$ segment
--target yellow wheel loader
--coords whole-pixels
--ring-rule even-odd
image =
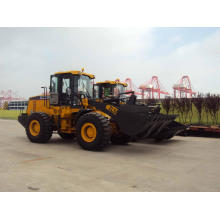
[[[170,126],[175,118],[175,116],[168,116],[160,114],[147,106],[137,105],[131,100],[126,103],[122,103],[119,92],[118,97],[108,97],[108,100],[98,102],[95,96],[94,75],[86,73],[83,71],[74,71],[60,72],[56,73],[50,77],[50,91],[48,95],[46,87],[44,87],[44,94],[29,98],[27,112],[22,114],[18,117],[18,121],[24,126],[27,136],[31,142],[42,143],[48,142],[55,130],[63,139],[72,139],[76,137],[79,144],[83,149],[95,151],[100,151],[111,141],[114,143],[122,142],[124,143],[128,142],[130,137],[147,138],[162,137],[172,135],[181,129],[177,126]]]
[[[93,97],[97,100],[95,101],[101,102],[110,100],[112,101],[113,99],[121,104],[136,104],[136,98],[138,98],[134,95],[134,91],[132,91],[126,92],[127,84],[122,82],[118,79],[117,79],[114,81],[107,80],[102,82],[98,82],[95,84],[94,85],[94,93]]]
[[[41,143],[45,143],[51,138],[53,131],[57,131],[60,136],[64,139],[72,139],[77,136],[78,143],[85,149],[90,150],[101,150],[109,142],[111,134],[111,129],[109,116],[102,112],[88,106],[88,99],[93,97],[93,85],[94,75],[85,73],[82,71],[69,71],[65,72],[58,72],[51,76],[50,81],[50,92],[48,96],[47,90],[44,86],[44,94],[38,96],[30,97],[28,102],[27,113],[22,113],[18,118],[18,120],[25,128],[27,136],[31,142]]]

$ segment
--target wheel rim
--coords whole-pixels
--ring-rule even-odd
[[[29,125],[29,130],[32,136],[36,136],[39,135],[40,131],[40,125],[39,121],[35,120],[32,120]]]
[[[96,136],[97,133],[96,128],[92,123],[86,123],[82,126],[81,131],[81,135],[82,139],[86,142],[91,142],[95,140]]]

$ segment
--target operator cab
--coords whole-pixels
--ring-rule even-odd
[[[126,96],[122,94],[123,93],[125,93],[125,89],[127,86],[127,84],[125,83],[123,83],[118,80],[114,81],[109,81],[99,82],[94,85],[94,98],[97,99],[109,98],[113,97],[117,97],[121,94],[123,95],[120,96]]]
[[[83,98],[91,98],[93,95],[93,91],[94,75],[86,73],[84,73],[82,68],[82,71],[74,71],[58,72],[51,76],[50,83],[50,105],[55,105],[62,106],[60,105],[69,106],[75,106],[80,105],[80,99]]]

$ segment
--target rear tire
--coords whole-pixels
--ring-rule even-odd
[[[26,132],[27,136],[31,142],[38,143],[46,143],[51,138],[53,130],[52,129],[50,117],[45,113],[41,112],[35,112],[37,113],[32,113],[28,118],[26,126]]]
[[[111,135],[111,129],[110,124],[108,119],[103,116],[99,114],[94,112],[90,112],[85,114],[80,117],[77,123],[76,128],[77,140],[79,144],[83,149],[91,151],[100,151],[109,143]]]
[[[59,133],[61,132],[58,133],[61,138],[65,140],[71,140],[75,138],[75,134],[69,133]]]

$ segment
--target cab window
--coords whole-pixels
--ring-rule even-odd
[[[52,75],[51,80],[50,92],[54,93],[58,93],[58,77],[57,76],[53,76]]]
[[[78,84],[78,93],[81,94],[85,94],[88,98],[89,96],[89,98],[93,96],[93,80],[91,79],[87,76],[82,75],[79,77]]]
[[[93,98],[98,99],[99,97],[99,85],[94,85],[93,94]]]
[[[62,93],[67,93],[67,89],[70,88],[70,78],[63,78],[62,81]]]

